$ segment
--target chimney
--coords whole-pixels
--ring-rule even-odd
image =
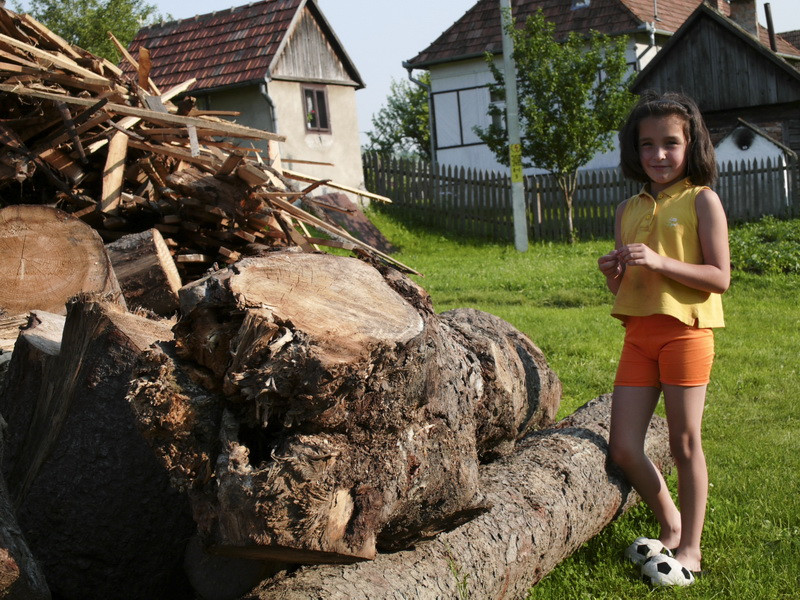
[[[729,0],[704,0],[705,4],[715,9],[719,12],[724,15],[728,15],[727,7],[729,4]]]
[[[758,39],[759,38],[756,5],[756,0],[730,0],[730,19],[746,31]]]

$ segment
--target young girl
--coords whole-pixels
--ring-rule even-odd
[[[626,333],[613,393],[609,449],[610,455],[654,513],[660,525],[659,541],[647,540],[653,552],[669,548],[679,562],[691,572],[701,571],[700,539],[705,515],[709,479],[701,443],[701,421],[714,353],[712,328],[724,326],[720,295],[729,287],[730,273],[727,221],[719,197],[708,187],[717,177],[715,157],[707,128],[694,101],[680,94],[645,92],[620,131],[621,164],[624,175],[645,184],[640,193],[620,203],[615,215],[616,249],[597,260],[615,300],[612,315],[622,320]],[[670,449],[677,465],[679,512],[661,474],[643,452],[646,431],[662,390],[669,431]]]

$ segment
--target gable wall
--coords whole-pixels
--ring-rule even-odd
[[[336,54],[317,22],[306,7],[297,26],[290,36],[285,47],[271,73],[272,78],[326,82],[335,82],[351,85],[356,85],[355,81],[349,76],[343,64]]]
[[[502,172],[506,172],[507,168],[500,164],[491,150],[477,138],[472,130],[473,126],[485,127],[489,125],[487,111],[490,100],[488,86],[495,81],[483,57],[429,66],[435,119],[436,149],[437,161],[442,164]],[[629,38],[626,61],[633,66],[639,58],[641,68],[655,55],[654,48],[650,48],[647,36]],[[598,156],[585,168],[603,168],[618,165],[618,152],[612,151]],[[502,57],[496,57],[495,64],[502,70],[503,66]],[[541,169],[525,169],[526,174],[541,173]]]
[[[703,111],[718,111],[744,107],[752,107],[790,102],[800,98],[800,84],[787,73],[772,63],[762,54],[710,19],[703,19],[682,37],[671,50],[668,59],[663,61],[637,85],[637,89],[653,88],[664,91],[668,90],[683,91],[694,98]]]

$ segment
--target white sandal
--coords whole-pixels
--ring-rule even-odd
[[[625,557],[631,562],[636,565],[641,565],[650,558],[659,554],[664,554],[672,558],[673,553],[661,543],[658,539],[654,539],[643,537],[638,537],[625,551]]]

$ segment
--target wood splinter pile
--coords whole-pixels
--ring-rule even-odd
[[[0,196],[3,204],[49,204],[79,218],[97,230],[106,243],[153,228],[161,232],[185,284],[215,265],[224,266],[253,251],[253,246],[298,246],[307,252],[319,245],[364,250],[406,270],[410,270],[329,222],[300,209],[297,201],[315,202],[307,196],[321,184],[381,200],[388,199],[282,169],[276,146],[284,137],[268,132],[246,127],[194,108],[192,98],[172,102],[193,86],[194,79],[162,92],[149,78],[149,59],[138,64],[117,41],[120,52],[135,68],[139,78],[135,82],[114,64],[69,44],[28,15],[20,15],[0,7],[0,169]],[[251,145],[254,140],[268,140],[271,155],[262,159]],[[312,237],[307,225],[328,236]]]

